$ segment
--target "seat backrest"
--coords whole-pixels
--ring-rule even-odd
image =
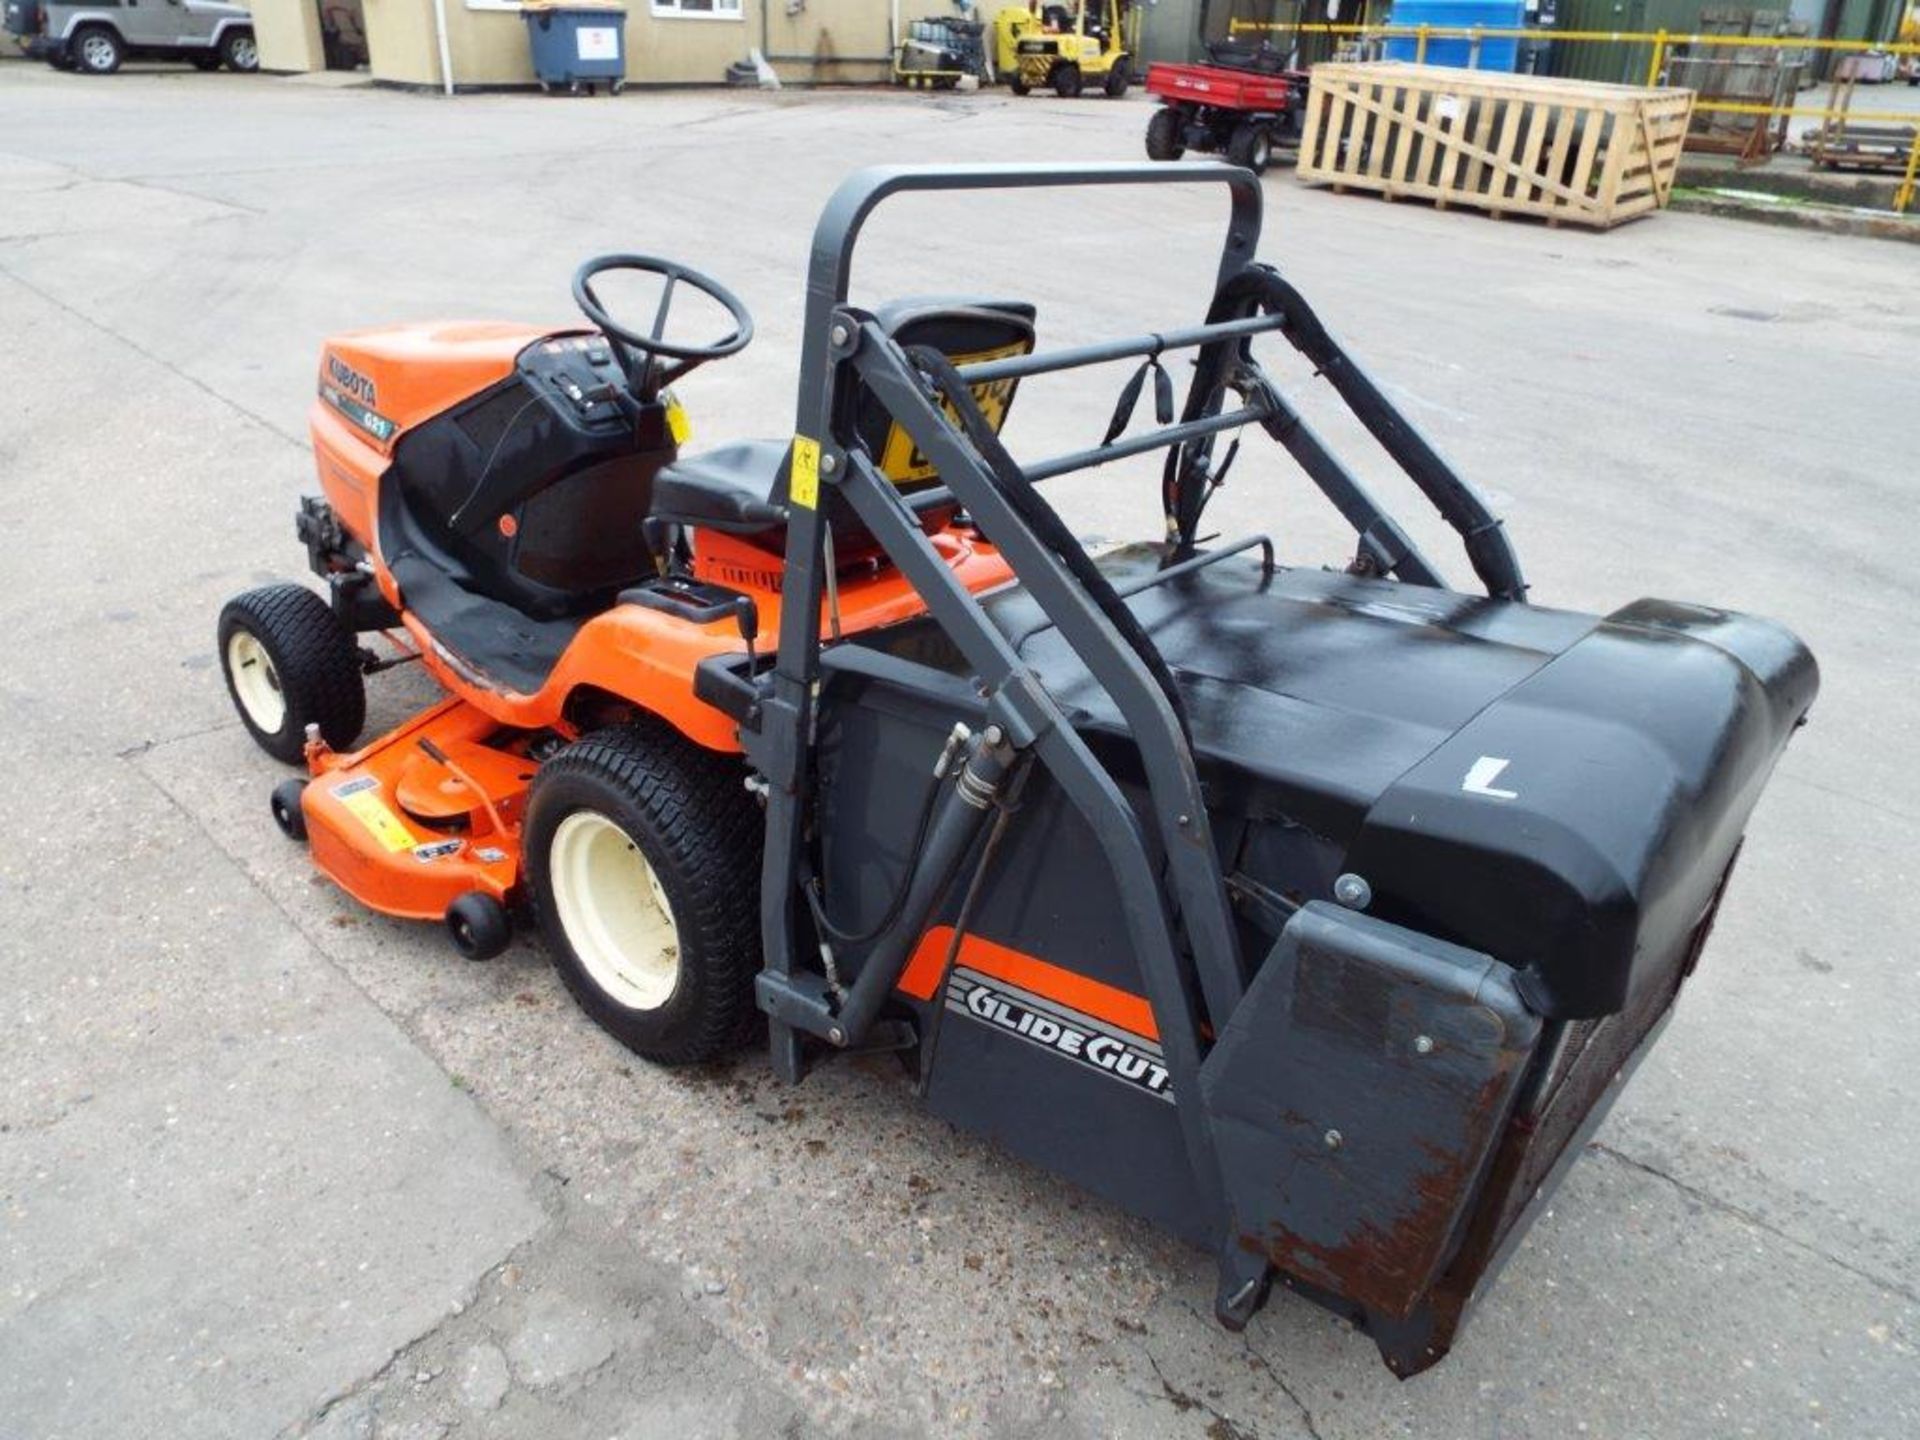
[[[875,320],[902,349],[925,346],[937,349],[955,366],[1028,354],[1035,347],[1035,306],[1025,302],[940,297],[904,299],[876,310]],[[897,488],[909,493],[939,484],[938,472],[875,395],[863,390],[856,400],[855,426],[862,441]],[[982,382],[971,387],[975,401],[996,432],[1003,426],[1018,384],[1017,379]]]
[[[790,448],[782,442],[738,444],[707,452],[662,474],[657,518],[681,523],[769,556],[784,556],[787,527],[777,518],[788,497]],[[874,311],[874,320],[902,348],[931,347],[959,365],[1028,354],[1035,344],[1035,307],[1027,302],[940,297],[899,300]],[[940,485],[938,470],[873,392],[863,387],[845,400],[852,424],[838,433],[865,449],[894,484],[908,496]],[[822,509],[840,566],[872,556],[880,546],[844,498],[834,492],[823,499]],[[1018,385],[1010,379],[973,384],[973,397],[997,433],[1004,422]],[[919,511],[921,526],[931,533],[950,525],[959,506],[942,502]]]
[[[1028,302],[941,297],[902,299],[876,309],[874,319],[900,348],[929,347],[939,350],[952,364],[961,365],[1031,353],[1035,343],[1035,307]],[[939,486],[939,472],[876,395],[863,387],[854,399],[854,431],[895,487],[909,495]],[[824,511],[833,538],[837,560],[842,564],[871,555],[879,546],[848,504],[836,494]],[[972,384],[973,397],[996,432],[1003,426],[1019,383],[1010,379]],[[949,525],[960,507],[945,503],[920,512],[921,527],[931,534]]]

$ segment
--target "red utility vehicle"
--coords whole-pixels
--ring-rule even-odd
[[[1261,174],[1271,164],[1274,148],[1298,146],[1307,90],[1306,72],[1282,67],[1285,62],[1265,47],[1244,49],[1230,44],[1209,46],[1211,61],[1206,64],[1155,63],[1149,67],[1145,88],[1164,102],[1148,122],[1145,148],[1151,160],[1176,161],[1188,150],[1224,154],[1229,161]]]

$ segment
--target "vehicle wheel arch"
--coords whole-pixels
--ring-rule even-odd
[[[115,19],[109,12],[97,10],[87,10],[70,17],[66,26],[59,38],[65,42],[71,42],[87,29],[98,28],[111,31],[118,42],[124,46],[130,45]]]
[[[564,723],[580,734],[617,725],[661,726],[702,749],[724,755],[740,755],[740,748],[733,738],[736,723],[719,711],[698,703],[684,708],[686,713],[669,713],[669,709],[653,707],[593,682],[582,681],[569,687],[561,703],[560,714]],[[687,723],[697,717],[712,723]]]

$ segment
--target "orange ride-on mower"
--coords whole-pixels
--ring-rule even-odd
[[[749,316],[718,284],[678,264],[624,255],[589,262],[574,281],[588,329],[435,324],[356,333],[325,346],[312,425],[324,498],[304,504],[297,526],[328,595],[279,586],[238,597],[220,617],[220,655],[245,724],[270,752],[309,771],[273,792],[276,818],[340,887],[382,912],[445,921],[463,954],[497,952],[515,910],[534,909],[554,963],[589,1015],[627,1046],[662,1063],[711,1058],[763,1020],[775,1072],[791,1082],[838,1050],[895,1051],[932,1110],[1213,1252],[1219,1320],[1238,1329],[1279,1282],[1355,1321],[1402,1376],[1432,1365],[1669,1014],[1706,941],[1751,808],[1818,686],[1809,652],[1772,623],[1698,606],[1642,599],[1601,618],[1534,606],[1500,523],[1256,252],[1261,188],[1246,169],[1212,165],[861,171],[832,198],[813,239],[795,433],[679,455],[685,427],[670,384],[749,343]],[[853,304],[852,251],[869,212],[897,192],[1125,184],[1224,186],[1233,210],[1207,315],[1130,338],[1036,351],[1036,309],[1017,297]],[[1254,352],[1278,339],[1299,351],[1459,537],[1480,593],[1460,590],[1309,426]],[[1222,483],[1260,484],[1290,459],[1357,532],[1343,568],[1284,568],[1266,537],[1205,538],[1206,504]],[[1048,478],[1149,453],[1162,456],[1163,536],[1092,558],[1046,502]],[[1024,377],[1136,362],[1102,444],[1050,458],[1015,458],[999,431]],[[447,697],[362,749],[363,673],[417,655]],[[628,329],[601,306],[594,277],[619,268],[665,277],[651,330]],[[664,339],[675,288],[703,290],[732,312],[732,332],[704,348]],[[1163,356],[1194,359],[1182,407]],[[1129,416],[1149,389],[1156,422],[1138,434]],[[357,637],[385,632],[396,653],[381,659]]]

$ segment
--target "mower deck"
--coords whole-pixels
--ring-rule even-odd
[[[439,921],[458,897],[476,890],[505,904],[518,898],[520,887],[519,827],[527,786],[537,770],[525,733],[503,732],[493,718],[460,698],[448,697],[357,752],[340,756],[317,744],[308,755],[314,778],[300,796],[307,834],[316,867],[360,903],[396,917]]]

